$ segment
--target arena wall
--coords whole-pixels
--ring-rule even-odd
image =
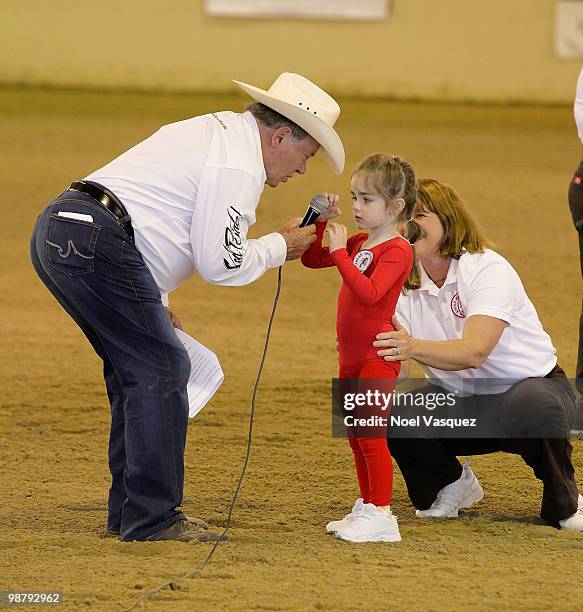
[[[108,89],[188,91],[230,91],[232,77],[266,87],[280,71],[299,71],[339,95],[454,101],[549,103],[571,104],[580,62],[560,60],[555,53],[553,43],[555,0],[393,0],[391,18],[382,23],[346,22],[250,20],[206,17],[201,0],[101,0],[97,3],[52,0],[44,3],[3,0],[0,4],[0,85],[40,85]]]

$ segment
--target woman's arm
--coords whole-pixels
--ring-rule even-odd
[[[398,375],[397,380],[398,383],[408,379],[410,375],[410,361],[408,360],[406,361],[401,362],[401,367]]]
[[[482,315],[474,315],[469,317],[465,323],[461,339],[441,341],[425,340],[412,338],[400,324],[396,317],[393,318],[394,332],[379,333],[373,345],[382,349],[376,352],[387,361],[401,361],[413,359],[424,365],[447,371],[455,371],[473,368],[478,368],[484,363],[499,341],[506,326],[506,322],[493,317]]]

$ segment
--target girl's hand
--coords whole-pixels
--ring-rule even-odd
[[[337,250],[342,248],[346,248],[348,234],[346,226],[337,223],[333,223],[327,227],[327,231],[329,235],[329,252],[332,253]]]
[[[341,215],[341,211],[338,207],[338,204],[340,196],[336,194],[324,192],[323,195],[327,197],[329,203],[327,209],[322,212],[317,219],[317,221],[328,221]]]

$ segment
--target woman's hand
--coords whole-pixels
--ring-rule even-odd
[[[327,231],[329,235],[329,252],[332,253],[337,250],[342,248],[346,248],[347,242],[348,234],[346,226],[337,223],[333,223],[327,227]]]
[[[328,207],[321,213],[317,219],[318,222],[323,221],[328,221],[334,218],[336,218],[341,215],[341,211],[338,207],[338,204],[340,196],[336,194],[324,192],[322,195],[326,196],[328,200]]]
[[[385,332],[377,334],[377,340],[373,342],[373,346],[378,347],[387,347],[377,351],[378,355],[384,358],[385,361],[404,361],[413,358],[414,344],[414,340],[401,325],[396,316],[393,316],[392,321],[395,331],[391,332]]]

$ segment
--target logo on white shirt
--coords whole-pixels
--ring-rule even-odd
[[[227,130],[228,128],[226,124],[214,113],[212,113],[212,116],[217,120],[224,130]]]
[[[360,272],[363,272],[369,267],[373,260],[373,253],[368,250],[364,250],[358,252],[354,258],[353,263],[358,268]]]
[[[224,247],[227,253],[223,260],[226,268],[230,270],[237,269],[241,267],[245,252],[243,244],[240,224],[242,215],[234,206],[229,206],[227,213],[229,217],[229,221],[227,227],[225,228]]]
[[[465,318],[465,314],[462,307],[460,298],[459,293],[455,293],[451,301],[451,309],[454,315],[459,318]]]

